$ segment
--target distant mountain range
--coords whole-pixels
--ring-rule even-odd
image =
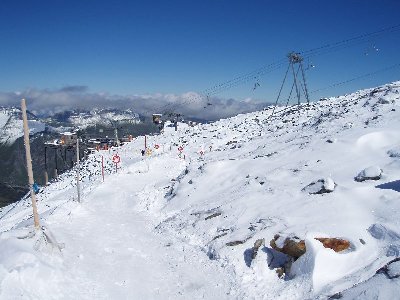
[[[44,172],[46,163],[49,171],[49,178],[52,179],[56,164],[59,173],[69,169],[74,158],[72,153],[52,150],[48,150],[46,162],[44,157],[45,147],[46,142],[60,137],[60,133],[67,131],[80,130],[84,135],[97,137],[108,136],[114,136],[114,131],[116,127],[121,137],[125,135],[130,134],[134,136],[157,132],[158,128],[149,120],[130,110],[104,109],[95,108],[89,111],[79,110],[71,110],[58,113],[52,116],[37,116],[27,111],[31,138],[31,150],[35,181],[39,184],[44,184]],[[0,107],[0,167],[1,171],[0,176],[0,207],[19,199],[27,192],[27,177],[23,136],[23,126],[21,109],[17,107]]]
[[[91,111],[81,110],[73,110],[61,112],[54,115],[45,119],[46,122],[56,128],[62,126],[73,127],[79,129],[84,129],[91,126],[95,125],[114,126],[114,124],[137,124],[141,122],[139,114],[134,112],[130,109],[126,110],[110,109],[101,109],[95,108]]]

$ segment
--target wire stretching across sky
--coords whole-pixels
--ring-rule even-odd
[[[400,31],[400,24],[384,28],[380,30],[364,34],[351,38],[340,41],[339,42],[331,43],[318,47],[304,51],[300,52],[304,57],[315,56],[327,53],[356,45],[367,42],[372,38],[377,38],[382,36],[388,34]]]
[[[314,48],[305,51],[299,52],[305,58],[322,55],[357,45],[367,42],[372,38],[377,38],[383,35],[392,33],[400,31],[400,24],[398,24],[393,26],[384,28],[380,30],[364,34],[351,38],[332,43],[327,44]],[[233,79],[216,85],[203,91],[203,94],[210,95],[214,95],[243,83],[247,82],[255,77],[262,76],[282,67],[287,62],[287,58],[282,58],[282,59],[248,73],[244,74]]]
[[[178,103],[168,103],[156,108],[160,112],[172,111],[179,107],[197,102],[205,102],[210,96],[215,95],[250,81],[257,77],[266,75],[285,66],[287,62],[287,58],[285,57],[251,72],[241,75],[230,80],[213,86],[213,87],[207,89],[197,95]],[[351,38],[332,43],[330,43],[304,51],[299,52],[304,58],[308,58],[327,54],[338,51],[364,43],[368,42],[372,38],[376,39],[385,35],[400,32],[400,24],[388,27],[372,32],[367,33]],[[334,86],[338,86],[338,84],[312,91],[312,93],[329,88]],[[376,71],[367,75],[371,76],[382,71]],[[350,82],[356,80],[356,78],[346,82]],[[361,78],[368,77],[364,75],[360,77]],[[390,67],[387,69],[391,69],[394,67]],[[152,111],[148,110],[149,114]]]
[[[396,68],[400,67],[400,63],[396,63],[396,64],[377,70],[372,72],[361,75],[358,76],[344,81],[335,83],[326,87],[325,87],[311,91],[310,93],[315,93],[324,90],[334,87],[342,85],[364,78],[372,76],[376,74],[391,70]]]
[[[270,73],[275,70],[279,69],[286,64],[287,59],[284,58],[268,65],[255,70],[251,72],[235,78],[226,82],[216,85],[203,91],[202,93],[210,96],[217,94],[226,90],[237,86],[243,83],[245,83],[258,77]]]

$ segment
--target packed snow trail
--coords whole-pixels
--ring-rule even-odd
[[[132,165],[127,172],[108,177],[105,183],[98,185],[83,202],[72,210],[68,217],[62,215],[63,211],[54,214],[47,219],[47,226],[56,234],[57,240],[66,244],[59,259],[54,259],[54,252],[50,257],[49,263],[60,271],[44,279],[37,275],[30,285],[24,275],[2,283],[0,294],[1,299],[29,298],[38,299],[186,299],[199,299],[208,298],[228,299],[234,297],[231,290],[234,285],[231,278],[217,262],[209,260],[205,254],[190,246],[177,243],[169,238],[154,233],[154,226],[150,216],[136,209],[137,195],[149,185],[154,186],[177,176],[184,165],[179,159],[168,158],[161,160],[154,159],[147,171],[142,161]],[[29,268],[26,264],[20,268]],[[18,291],[11,292],[10,288]]]

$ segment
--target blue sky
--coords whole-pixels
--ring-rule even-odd
[[[39,89],[55,90],[67,86],[87,86],[89,92],[121,95],[164,94],[182,94],[190,91],[201,92],[217,84],[222,83],[284,58],[291,50],[300,52],[400,24],[400,2],[395,0],[369,1],[340,0],[336,1],[234,1],[230,0],[174,1],[118,1],[82,0],[78,1],[42,0],[2,0],[0,14],[0,92],[6,92]],[[306,72],[310,91],[325,88],[333,84],[400,63],[400,27],[395,31],[364,39],[356,45],[325,54],[312,57],[304,63],[315,65]],[[242,100],[248,98],[265,101],[275,100],[286,68],[286,62],[281,68],[218,94],[218,97]],[[344,85],[312,94],[312,98],[335,95],[400,79],[400,66]],[[255,82],[261,85],[253,91]]]

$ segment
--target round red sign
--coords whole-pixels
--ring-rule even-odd
[[[120,156],[116,154],[114,156],[113,154],[112,161],[117,164],[118,163],[120,162]]]

